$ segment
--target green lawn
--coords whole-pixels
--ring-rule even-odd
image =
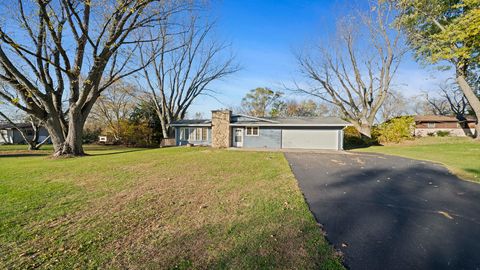
[[[342,269],[339,258],[327,243],[307,206],[285,159],[281,153],[228,151],[205,148],[136,149],[100,147],[86,147],[91,156],[69,159],[51,159],[48,149],[33,155],[27,151],[20,151],[18,146],[0,146],[0,269],[14,269],[37,268],[45,269],[110,268],[151,268],[174,269],[201,268],[229,268],[242,269],[257,268]]]
[[[442,163],[446,166],[454,173],[464,179],[473,181],[480,182],[480,142],[474,140],[469,138],[443,137],[426,137],[396,145],[376,146],[360,149],[354,151],[369,152],[374,152],[400,156],[417,159],[426,160]]]

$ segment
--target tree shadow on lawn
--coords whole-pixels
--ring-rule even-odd
[[[32,151],[11,151],[13,152],[6,151],[2,151],[4,152],[0,152],[0,159],[3,158],[7,158],[26,157],[32,157],[47,156],[51,154],[51,152],[49,151],[40,152]]]
[[[299,181],[310,207],[319,223],[323,224],[327,234],[327,239],[346,254],[345,259],[347,266],[354,268],[383,269],[389,265],[397,268],[434,269],[477,269],[480,265],[480,258],[477,253],[480,246],[480,206],[477,202],[480,198],[480,185],[463,181],[452,175],[443,167],[427,163],[402,164],[400,159],[389,166],[373,160],[362,169],[356,169],[351,166],[331,169],[334,173],[327,178]]]
[[[30,157],[39,157],[43,156],[46,157],[51,156],[54,152],[47,150],[29,151],[27,150],[17,150],[13,151],[4,151],[0,152],[0,158],[7,158]],[[85,157],[92,156],[105,156],[121,154],[135,152],[157,149],[158,148],[144,148],[140,149],[122,149],[121,150],[117,149],[87,149]],[[88,152],[97,152],[91,154]]]
[[[468,168],[464,169],[465,171],[470,173],[474,175],[474,178],[477,183],[480,182],[480,169],[477,169]]]
[[[141,149],[134,149],[115,151],[114,149],[112,152],[102,153],[97,153],[89,154],[87,150],[86,154],[88,154],[85,156],[105,156],[121,154],[135,152],[145,151],[155,149],[159,149],[157,148],[143,148]],[[113,150],[111,149],[109,150],[91,150],[94,151],[108,151]]]

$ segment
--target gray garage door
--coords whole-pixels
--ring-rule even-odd
[[[339,130],[326,130],[304,129],[282,129],[282,148],[312,149],[330,149],[339,150]]]

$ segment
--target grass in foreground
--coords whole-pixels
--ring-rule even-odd
[[[470,138],[448,137],[425,137],[399,144],[395,144],[383,146],[376,146],[360,149],[354,151],[369,152],[374,152],[400,156],[417,159],[425,160],[442,163],[450,169],[455,174],[462,178],[473,181],[480,182],[480,143]]]
[[[342,268],[339,259],[325,240],[307,206],[284,157],[279,153],[226,151],[206,148],[132,149],[90,149],[86,151],[93,156],[71,159],[51,159],[47,156],[12,155],[13,148],[0,154],[0,269],[47,268],[67,269],[80,268],[160,268],[168,269],[207,268],[234,268],[238,269],[259,268],[313,268],[336,269]]]

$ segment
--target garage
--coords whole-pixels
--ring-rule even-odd
[[[298,129],[282,129],[282,148],[303,149],[321,149],[338,150],[343,148],[342,145],[342,130],[338,129]]]

